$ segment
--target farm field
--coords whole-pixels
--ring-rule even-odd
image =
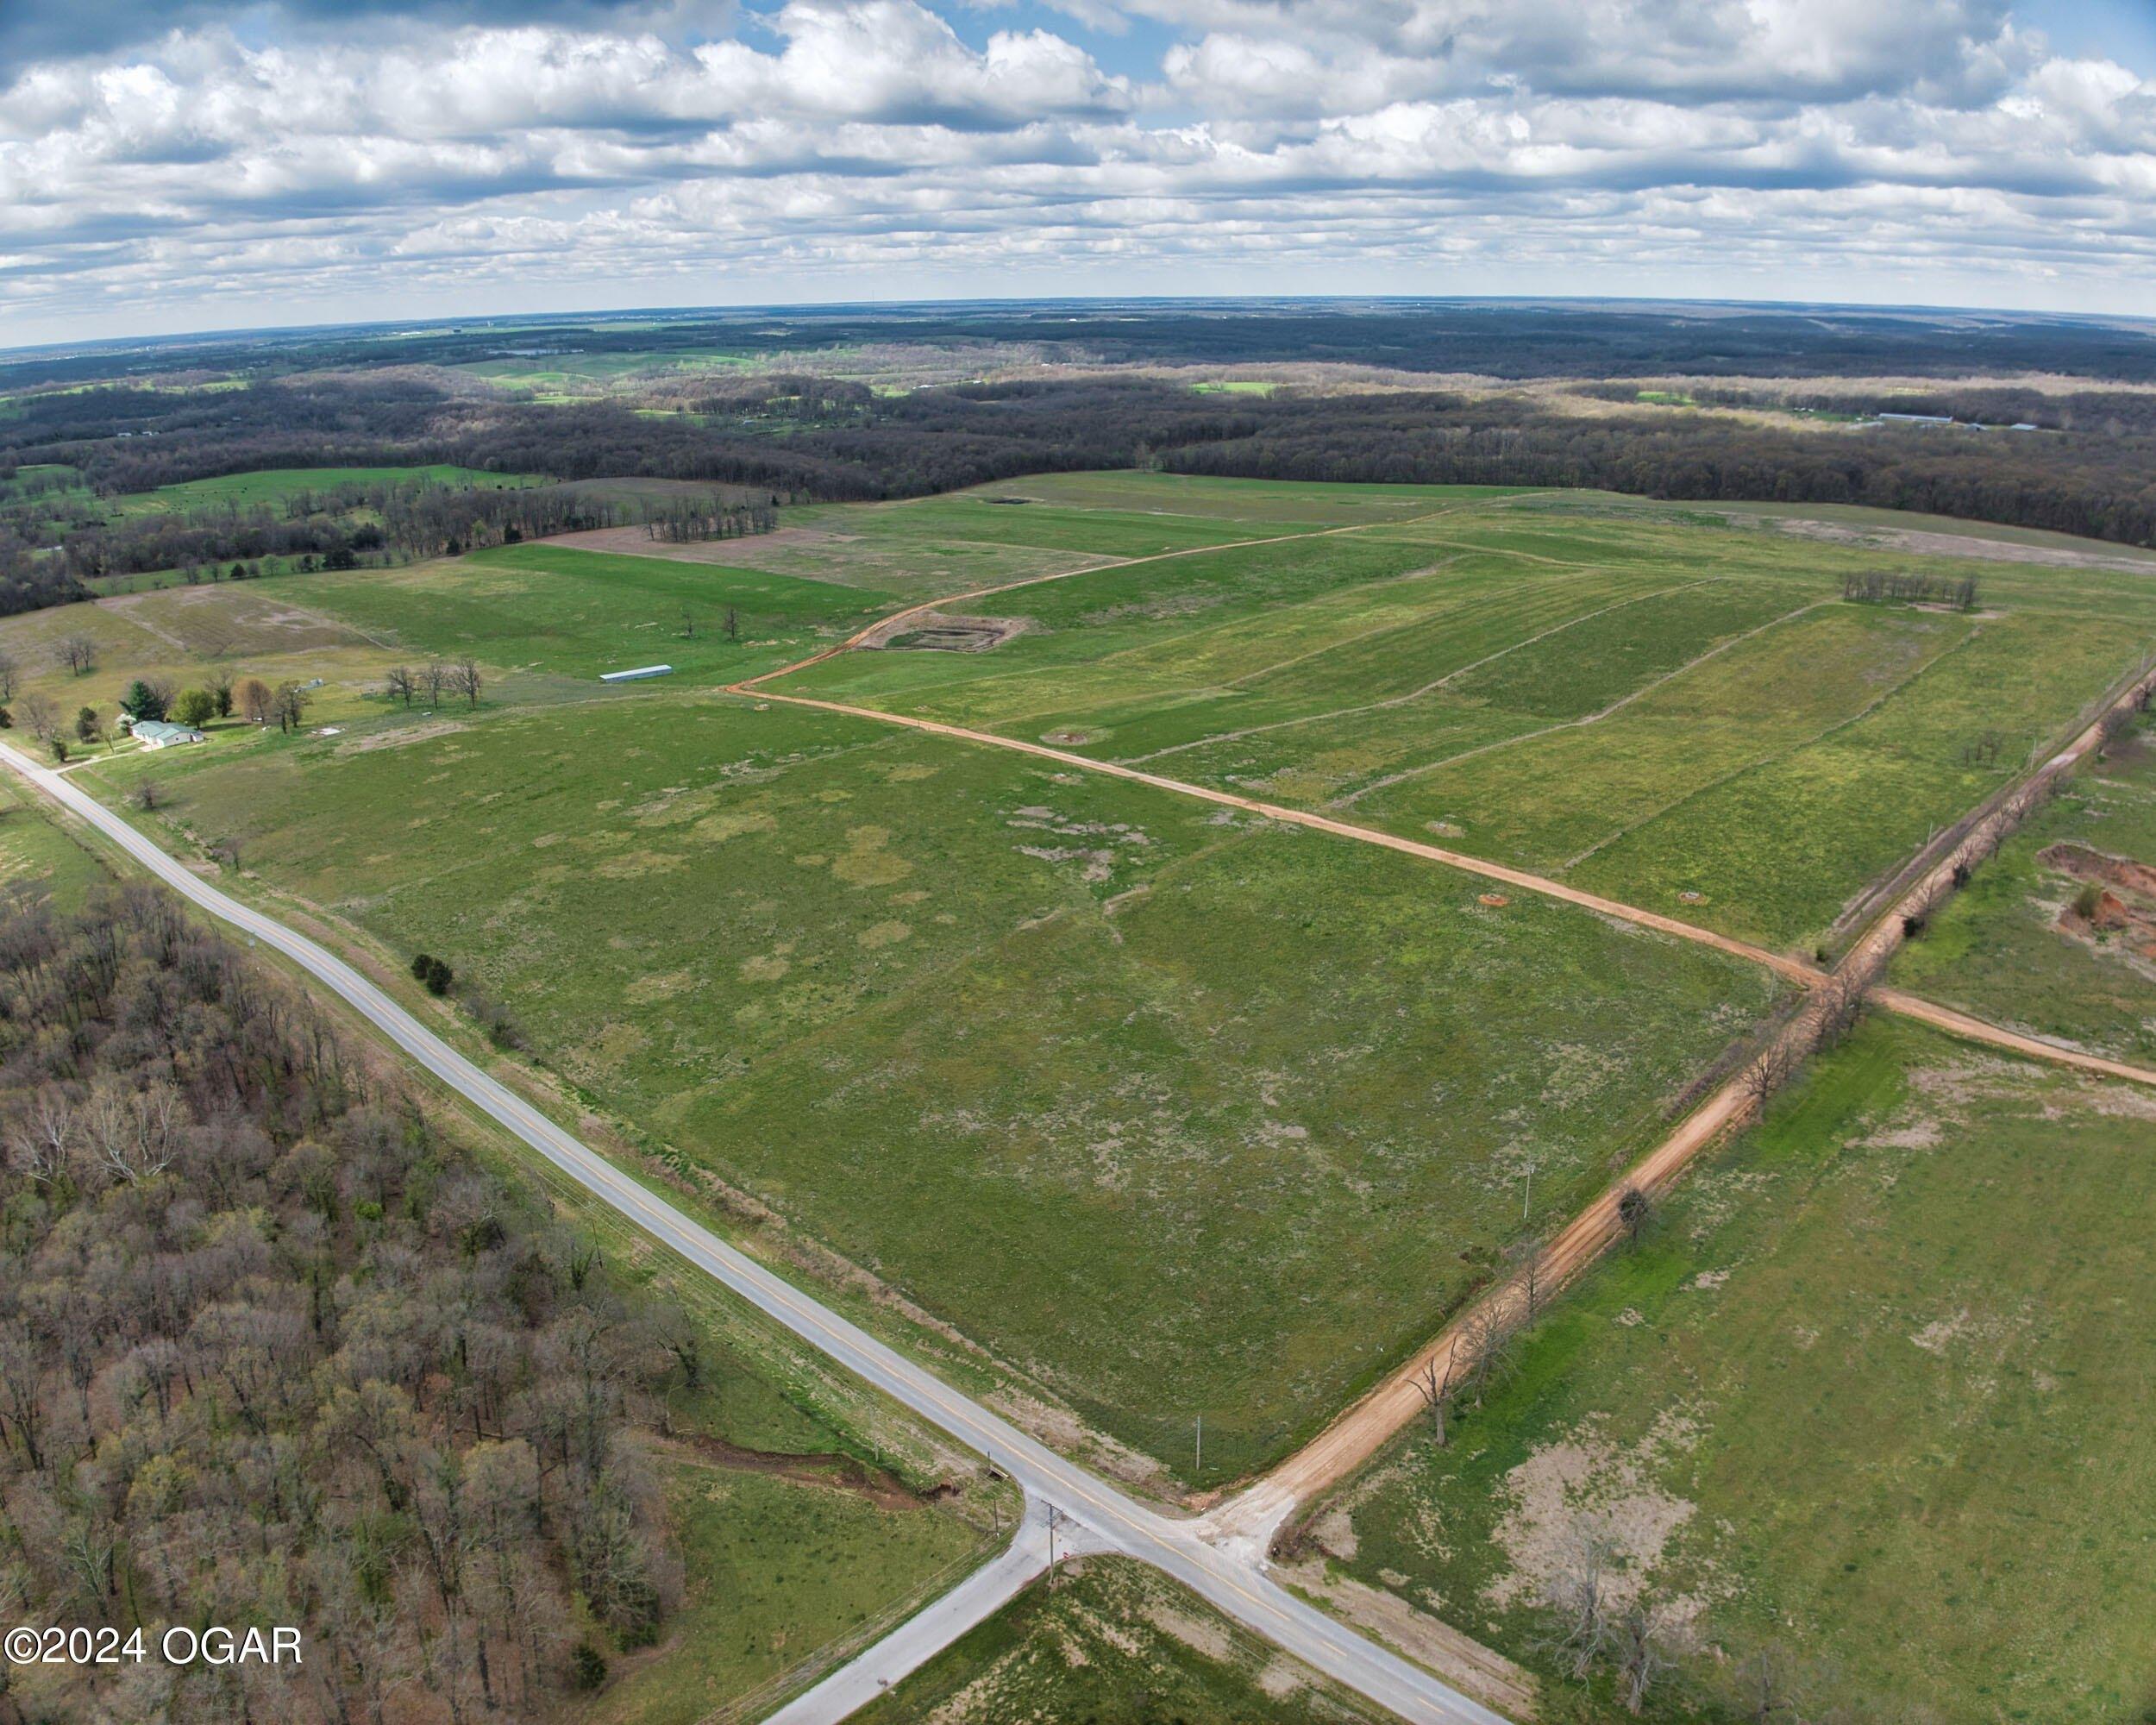
[[[121,694],[135,678],[163,679],[179,689],[201,684],[219,671],[268,681],[325,680],[317,704],[323,717],[337,717],[358,709],[360,688],[379,680],[390,656],[382,644],[312,605],[314,577],[167,588],[0,618],[0,650],[15,667],[17,711],[27,695],[43,695],[70,721],[80,706],[93,705],[110,723]],[[70,669],[62,655],[63,642],[78,636],[90,643],[92,663],[80,674]]]
[[[946,1725],[1029,1725],[1044,1719],[1180,1722],[1180,1725],[1344,1725],[1383,1716],[1249,1637],[1154,1571],[1114,1558],[1087,1558],[1050,1589],[1037,1583],[986,1622],[855,1716],[862,1725],[899,1725],[930,1718]]]
[[[41,804],[15,782],[0,782],[0,894],[24,894],[34,900],[47,900],[60,912],[73,911],[90,891],[110,882],[112,878],[91,854],[66,834]]]
[[[1768,1659],[1808,1716],[2112,1722],[2137,1716],[2156,1685],[2152,1607],[2139,1578],[2155,1526],[2142,1484],[2156,1458],[2141,1404],[2156,1346],[2145,1236],[2156,1220],[2156,1176],[2147,1156],[2156,1107],[2146,1093],[1997,1057],[1903,1023],[1874,1019],[1664,1204],[1642,1246],[1607,1262],[1548,1311],[1477,1408],[1466,1403],[1444,1449],[1418,1424],[1316,1515],[1314,1538],[1353,1577],[1393,1589],[1542,1672],[1581,1717],[1620,1718],[1606,1667],[1586,1694],[1570,1689],[1545,1601],[1599,1548],[1613,1615],[1639,1602],[1660,1616],[1683,1672],[1652,1717],[1752,1718],[1738,1678]]]
[[[1539,493],[1476,499],[1351,535],[1216,549],[997,594],[967,608],[1017,626],[992,652],[862,651],[825,661],[771,687],[993,731],[1286,804],[1318,808],[1533,870],[1772,945],[1808,949],[1865,887],[2056,739],[2100,692],[2135,662],[2156,619],[2156,594],[2135,576],[2103,570],[1983,565],[1976,612],[1846,602],[1843,574],[1879,568],[1879,551],[1769,536],[1682,511]],[[1934,557],[1920,567],[1952,576],[1964,566]]]
[[[402,722],[380,694],[390,666],[472,655],[483,665],[486,707],[635,696],[642,690],[603,691],[600,672],[660,662],[676,666],[674,683],[723,682],[787,663],[894,608],[896,600],[839,586],[761,572],[523,544],[417,566],[161,588],[0,618],[0,651],[15,663],[19,695],[43,695],[70,719],[82,704],[95,706],[110,725],[120,695],[137,676],[185,689],[218,674],[323,684],[312,695],[309,724]],[[60,644],[70,637],[85,637],[94,648],[92,668],[78,674],[65,663]],[[238,723],[213,730],[213,749],[235,747],[254,733]]]
[[[2156,1064],[2156,749],[2145,728],[2109,744],[2103,759],[2078,775],[1977,873],[1967,890],[1946,902],[1921,940],[1909,944],[1896,957],[1890,979],[1898,985],[1996,1022],[2119,1058]]]
[[[1043,763],[811,712],[694,697],[609,702],[266,747],[248,756],[154,762],[170,818],[204,841],[233,842],[263,881],[355,925],[399,968],[413,950],[436,953],[513,1013],[536,1055],[683,1161],[749,1193],[1015,1366],[1116,1439],[1189,1477],[1191,1421],[1205,1418],[1204,1484],[1232,1480],[1278,1453],[1434,1327],[1520,1232],[1566,1213],[1664,1124],[1665,1103],[1769,1005],[1770,982],[1750,966],[1540,900],[1489,906],[1471,878]],[[116,791],[141,764],[127,760],[91,781]]]
[[[726,681],[788,662],[850,633],[898,605],[888,595],[768,572],[527,543],[488,549],[446,563],[304,578],[307,602],[410,656],[474,656],[491,666],[592,686],[602,672],[658,662],[672,663],[680,681]],[[725,630],[728,612],[735,613],[736,636]]]
[[[103,506],[118,513],[194,512],[208,509],[279,507],[298,494],[330,492],[343,487],[423,485],[486,489],[508,488],[542,483],[537,476],[505,474],[444,463],[410,467],[354,467],[257,470],[160,486],[154,491],[127,493],[107,500]]]

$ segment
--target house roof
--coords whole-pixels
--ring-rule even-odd
[[[132,725],[133,733],[137,738],[157,741],[206,741],[205,733],[191,726],[159,719],[139,719]]]

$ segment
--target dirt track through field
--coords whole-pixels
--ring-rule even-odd
[[[1884,1009],[1929,1025],[1961,1038],[1980,1042],[2010,1052],[2109,1078],[2156,1087],[2156,1070],[2091,1054],[1990,1023],[1950,1007],[1895,989],[1880,987],[1871,991],[1871,1000]]]
[[[1707,946],[1772,970],[1806,987],[1821,981],[1822,972],[1802,962],[1668,916],[1608,899],[1536,875],[1403,837],[1282,805],[1272,804],[1043,744],[943,723],[820,699],[776,693],[743,682],[730,691],[1020,753],[1094,774],[1106,775],[1415,856],[1585,908],[1601,915]]]
[[[2040,793],[2103,746],[2106,718],[2129,705],[2154,681],[2145,671],[2107,701],[2104,712],[2028,775],[1989,797],[1963,835],[1909,886],[1852,947],[1833,973],[1688,923],[1574,888],[1561,882],[1388,832],[992,732],[822,699],[774,693],[758,686],[842,651],[931,606],[914,605],[812,658],[731,687],[735,692],[1022,754],[1383,848],[1535,893],[1761,964],[1811,993],[1774,1042],[1803,1058],[1816,1044],[1838,991],[1859,990],[1873,1005],[2006,1050],[2108,1077],[2156,1085],[2156,1072],[2064,1049],[1875,984],[1905,937],[1904,913],[1925,914],[1952,886],[1956,870],[1979,862],[2034,806]],[[1738,1070],[1553,1238],[1525,1268],[1469,1305],[1428,1345],[1344,1412],[1309,1444],[1203,1518],[1215,1539],[1266,1544],[1292,1510],[1351,1476],[1428,1406],[1426,1386],[1466,1372],[1492,1336],[1518,1326],[1586,1270],[1627,1231],[1620,1207],[1628,1189],[1654,1198],[1671,1186],[1695,1158],[1755,1111],[1758,1095],[1750,1066]],[[974,598],[1081,571],[985,588]],[[1319,536],[1303,533],[1261,543]]]

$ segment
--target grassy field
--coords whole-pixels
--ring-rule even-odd
[[[943,1725],[1033,1725],[1047,1720],[1136,1725],[1328,1725],[1378,1718],[1364,1703],[1270,1651],[1158,1574],[1123,1559],[1087,1558],[1053,1588],[1039,1584],[856,1716],[862,1725],[904,1725],[931,1718]]]
[[[1020,736],[1422,836],[1780,946],[1812,945],[1862,889],[2053,740],[2140,652],[2156,625],[2156,593],[2120,572],[1972,564],[1984,597],[1975,615],[1843,602],[1842,573],[1878,566],[1879,551],[1769,536],[1693,512],[1545,494],[1428,496],[1419,511],[1352,534],[1217,548],[994,595],[968,608],[1024,625],[993,652],[964,655],[889,650],[828,660],[776,687]]]
[[[957,1580],[983,1551],[974,1530],[924,1504],[894,1509],[839,1486],[805,1484],[678,1454],[667,1465],[668,1495],[684,1577],[685,1599],[655,1649],[620,1658],[612,1682],[567,1716],[595,1725],[699,1725],[714,1709],[776,1684],[784,1686],[805,1659],[834,1642],[850,1648],[900,1612],[895,1608]]]
[[[1922,939],[1907,945],[1894,961],[1894,982],[1993,1020],[2123,1059],[2156,1064],[2156,896],[2149,891],[2156,877],[2105,883],[2087,868],[2090,859],[2117,858],[2156,870],[2156,749],[2145,731],[2111,745],[2103,760],[2083,771],[1943,908]],[[2084,889],[2112,892],[2121,909],[2139,919],[2123,927],[2095,927],[2075,910]]]
[[[128,493],[108,500],[104,507],[119,514],[166,512],[188,514],[221,509],[279,508],[297,494],[329,492],[341,487],[424,485],[463,489],[513,488],[542,482],[536,476],[503,474],[449,464],[435,464],[409,467],[264,469],[169,485],[147,492]]]
[[[70,837],[10,773],[0,778],[0,894],[23,894],[34,900],[47,900],[63,913],[78,907],[86,894],[112,880],[102,864]]]
[[[1873,1020],[1667,1203],[1641,1249],[1610,1261],[1551,1309],[1483,1407],[1463,1413],[1445,1449],[1411,1432],[1319,1517],[1317,1537],[1358,1578],[1399,1591],[1558,1679],[1551,1716],[1613,1717],[1607,1672],[1589,1694],[1565,1691],[1543,1600],[1590,1543],[1603,1546],[1615,1601],[1645,1600],[1671,1624],[1689,1690],[1648,1709],[1657,1718],[1752,1719],[1731,1693],[1745,1662],[1771,1656],[1806,1694],[1805,1717],[2112,1722],[2140,1717],[2156,1696],[2156,1609],[2141,1579],[2156,1521],[2146,1488],[2156,1452],[2143,1404],[2156,1353],[2156,1290],[2142,1242],[2156,1219],[2156,1181],[2147,1154],[2156,1107],[2146,1095],[1996,1057],[1897,1022]]]
[[[530,543],[488,549],[452,562],[306,578],[298,585],[308,604],[413,656],[473,655],[490,666],[590,685],[605,671],[668,662],[683,681],[728,681],[790,662],[844,637],[898,605],[889,595],[764,571]],[[736,634],[725,630],[728,612],[735,614]]]
[[[203,840],[236,841],[251,870],[379,939],[397,963],[418,949],[442,955],[514,1011],[537,1055],[697,1167],[712,1169],[1012,1363],[1125,1443],[1187,1471],[1192,1420],[1206,1419],[1205,1481],[1230,1479],[1277,1453],[1437,1325],[1519,1230],[1529,1164],[1536,1220],[1564,1213],[1663,1124],[1664,1101],[1767,1005],[1768,983],[1748,967],[1539,900],[1488,906],[1470,878],[1110,781],[827,715],[671,697],[500,716],[156,763],[172,817]]]
[[[26,694],[48,699],[70,725],[79,706],[92,706],[110,729],[123,691],[138,677],[168,681],[176,691],[203,685],[216,674],[269,683],[324,681],[312,695],[311,722],[342,723],[373,710],[365,698],[394,656],[392,649],[311,605],[316,577],[293,577],[142,593],[0,618],[0,651],[15,663],[17,690],[12,708],[20,718]],[[94,663],[84,673],[71,672],[61,655],[62,641],[78,635],[92,643]],[[237,746],[254,728],[235,724],[213,732],[212,749]],[[16,734],[19,747],[36,747],[26,735]]]

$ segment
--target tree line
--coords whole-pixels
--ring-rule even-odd
[[[1671,499],[1852,504],[1956,516],[2140,544],[2156,543],[2156,436],[2135,406],[2041,436],[1946,435],[1917,428],[1768,424],[1716,414],[1599,417],[1558,410],[1520,393],[1445,391],[1338,393],[1288,388],[1268,397],[1200,393],[1156,375],[1054,377],[929,388],[887,398],[854,383],[772,373],[707,381],[686,413],[646,414],[617,399],[551,405],[474,396],[405,373],[358,373],[335,379],[285,380],[194,398],[133,390],[31,397],[0,430],[0,461],[72,462],[99,491],[128,490],[259,467],[436,463],[552,475],[559,485],[494,491],[424,490],[384,499],[380,511],[279,520],[268,511],[241,526],[143,519],[80,531],[56,570],[51,553],[0,551],[0,593],[43,579],[64,593],[72,574],[125,567],[185,567],[210,547],[300,545],[301,555],[428,555],[640,517],[580,481],[631,475],[737,488],[744,496],[660,502],[650,509],[654,537],[758,530],[787,502],[913,496],[1040,472],[1136,467],[1243,478],[1589,487]],[[100,397],[127,397],[98,417]]]
[[[170,1623],[298,1623],[306,1638],[299,1672],[159,1665],[66,1672],[65,1716],[330,1722],[536,1719],[604,1671],[607,1650],[650,1640],[680,1595],[644,1424],[680,1355],[669,1319],[617,1283],[594,1249],[488,1173],[296,993],[196,925],[158,888],[104,891],[76,915],[11,894],[0,906],[0,1199],[9,1241],[0,1271],[0,1565],[18,1620],[159,1629]]]
[[[1952,577],[1915,571],[1873,569],[1847,573],[1843,580],[1843,598],[1852,602],[1934,604],[1964,612],[1974,611],[1978,603],[1979,584],[1974,576]]]

